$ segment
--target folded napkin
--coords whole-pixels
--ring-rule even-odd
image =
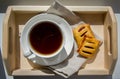
[[[76,43],[74,40],[74,46],[73,50],[68,58],[63,62],[57,65],[47,67],[49,68],[47,69],[49,69],[56,73],[57,74],[62,76],[66,78],[70,77],[72,75],[79,70],[82,65],[87,61],[87,59],[83,57],[81,57],[77,51],[78,48]],[[81,17],[76,16],[73,12],[64,7],[61,3],[56,0],[55,1],[50,7],[47,11],[47,13],[50,13],[58,15],[62,17],[71,25],[71,29],[72,29],[79,25],[80,24],[86,23],[84,22],[79,18]],[[100,46],[102,43],[102,39],[94,33],[95,37],[100,41]]]
[[[66,78],[67,78],[79,70],[82,65],[87,59],[82,57],[80,57],[80,56],[77,52],[77,45],[74,41],[74,48],[69,57],[67,58],[69,59],[67,59],[63,62],[57,65],[51,66],[48,67],[48,68],[57,74],[62,76]],[[47,11],[47,13],[50,13],[58,15],[62,17],[66,20],[71,24],[71,28],[75,28],[73,27],[77,26],[77,24],[83,23],[78,16],[77,16],[71,11],[70,11],[61,4],[61,3],[57,1],[56,0]],[[70,19],[71,18],[73,19]]]

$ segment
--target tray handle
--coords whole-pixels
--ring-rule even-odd
[[[108,55],[111,55],[112,56],[112,60],[117,60],[117,52],[118,50],[117,46],[118,48],[117,42],[118,44],[117,37],[117,25],[116,21],[117,23],[116,18],[111,7],[109,7],[109,11],[108,15],[113,17],[109,18],[110,19],[112,20],[109,20],[107,27],[108,26],[107,28],[108,32],[108,40],[109,38],[108,45]]]

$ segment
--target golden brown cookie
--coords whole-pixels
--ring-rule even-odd
[[[73,29],[73,33],[78,46],[79,47],[82,43],[84,39],[84,36],[93,37],[94,37],[93,33],[92,32],[89,24],[80,24],[79,26]]]
[[[100,41],[95,38],[89,37],[84,37],[85,39],[83,43],[78,49],[79,54],[84,57],[89,58],[93,57],[95,54],[99,46]]]

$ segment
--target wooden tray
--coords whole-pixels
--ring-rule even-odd
[[[111,7],[107,6],[83,6],[66,6],[66,7],[74,12],[79,16],[81,17],[81,19],[92,26],[92,30],[103,40],[103,44],[102,44],[98,53],[96,57],[91,61],[86,62],[84,66],[78,71],[78,75],[108,75],[112,74],[117,58],[117,49],[118,51],[117,44],[117,25],[115,17]],[[19,37],[20,39],[20,34],[26,22],[32,17],[40,13],[41,13],[45,12],[48,8],[50,6],[9,6],[6,13],[3,26],[3,37],[2,48],[4,64],[5,64],[7,71],[9,75],[54,75],[52,72],[44,68],[39,66],[39,69],[36,65],[36,67],[33,67],[23,55],[23,53],[20,46],[20,42]]]

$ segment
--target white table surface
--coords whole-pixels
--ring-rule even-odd
[[[120,42],[119,39],[120,41],[120,36],[119,32],[120,28],[120,14],[118,14],[116,13],[115,15],[117,19],[118,27],[118,58],[115,68],[114,72],[112,76],[111,75],[107,76],[77,76],[76,74],[69,78],[70,79],[75,79],[73,78],[78,79],[80,78],[81,79],[89,79],[87,78],[92,79],[120,79],[120,74],[119,76],[120,72],[120,49],[119,51],[120,46]],[[23,79],[21,78],[26,79],[26,78],[31,79],[57,79],[55,78],[60,79],[62,78],[63,79],[65,78],[58,76],[53,77],[53,76],[42,77],[44,76],[40,77],[42,76],[32,77],[16,77],[8,76],[5,69],[4,68],[2,64],[2,62],[1,58],[2,60],[1,55],[3,53],[0,53],[0,79],[5,79],[6,76],[6,79]],[[0,13],[0,46],[1,48],[2,40],[2,27],[3,21],[5,14],[4,13]]]

